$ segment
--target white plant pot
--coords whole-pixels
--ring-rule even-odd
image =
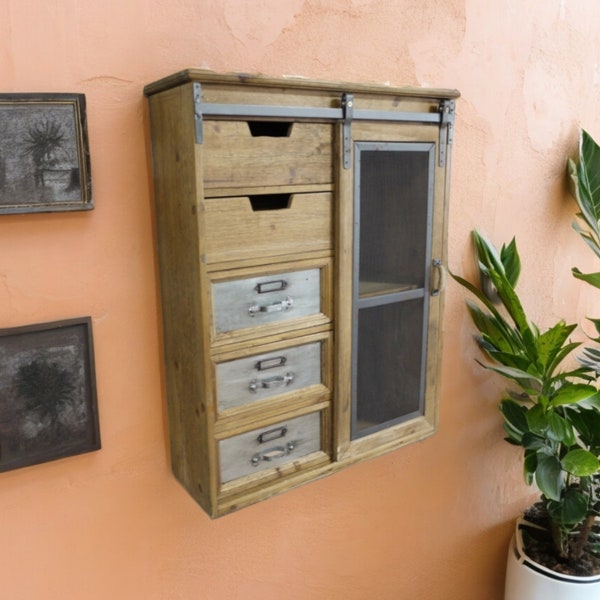
[[[515,533],[509,545],[504,600],[600,600],[600,575],[589,577],[581,577],[565,575],[553,571],[534,561],[526,555],[523,546],[522,533],[519,525],[525,521],[518,519]]]

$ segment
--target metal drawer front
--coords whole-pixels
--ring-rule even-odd
[[[234,407],[297,390],[321,382],[321,342],[311,343],[235,360],[218,364],[216,368],[219,410],[223,411]]]
[[[244,279],[213,283],[213,301],[216,333],[219,333],[260,326],[306,316],[314,315],[320,313],[320,269],[306,270]]]
[[[221,481],[223,483],[263,470],[277,467],[321,449],[321,436],[320,413],[318,412],[285,421],[266,427],[248,432],[219,442]]]

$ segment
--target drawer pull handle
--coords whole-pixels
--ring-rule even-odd
[[[283,366],[287,363],[287,359],[285,356],[277,356],[279,357],[274,357],[260,360],[256,362],[255,366],[256,370],[261,371]]]
[[[291,297],[287,297],[280,302],[275,303],[268,305],[253,305],[249,307],[248,311],[250,316],[253,317],[259,313],[269,313],[282,311],[286,311],[291,309],[293,305],[293,300]]]
[[[294,450],[295,446],[295,442],[290,442],[283,446],[277,446],[268,449],[263,452],[256,453],[252,456],[251,461],[252,466],[258,466],[261,461],[272,461],[289,455]]]
[[[289,429],[285,426],[281,426],[267,431],[262,433],[257,436],[257,440],[259,444],[268,442],[285,437]]]
[[[268,293],[276,291],[280,291],[285,290],[288,286],[287,281],[283,280],[274,280],[272,281],[258,283],[255,287],[256,292],[260,294],[264,293]]]
[[[249,384],[249,390],[255,394],[260,389],[268,389],[287,386],[294,380],[294,373],[289,372],[281,376],[274,376],[262,379],[254,379]]]

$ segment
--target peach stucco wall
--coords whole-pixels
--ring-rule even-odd
[[[0,0],[0,92],[84,92],[87,96],[95,211],[73,214],[0,216],[0,328],[88,315],[93,318],[102,446],[101,451],[0,474],[0,597],[12,600],[399,600],[501,600],[505,550],[513,519],[533,495],[521,480],[518,452],[503,442],[496,402],[501,385],[477,367],[461,290],[449,283],[446,305],[440,430],[429,439],[215,521],[206,517],[171,476],[168,463],[146,106],[143,85],[186,67],[354,81],[459,88],[449,227],[449,262],[454,271],[470,269],[469,231],[476,226],[501,243],[516,234],[525,263],[521,288],[534,317],[543,325],[559,317],[580,321],[588,313],[600,314],[600,300],[570,277],[570,267],[593,268],[593,262],[569,226],[575,209],[565,192],[564,157],[574,151],[580,124],[600,138],[600,6],[597,0]]]

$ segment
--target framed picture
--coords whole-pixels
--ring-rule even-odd
[[[86,317],[76,319],[0,330],[0,472],[96,450],[101,448],[97,404],[91,318]]]
[[[0,214],[84,210],[93,209],[90,163],[85,108],[85,94],[0,94]]]

